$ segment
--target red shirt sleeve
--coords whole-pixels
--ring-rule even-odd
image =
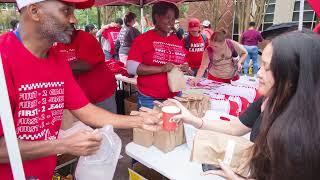
[[[131,60],[136,61],[140,63],[144,62],[143,61],[143,52],[142,47],[143,49],[142,35],[139,36],[135,39],[134,40],[130,49],[128,56],[128,60]]]
[[[78,34],[77,35],[76,39],[74,40],[77,45],[76,55],[78,60],[83,60],[91,65],[95,65],[98,63],[104,62],[105,58],[103,51],[98,41],[95,37],[88,33],[83,31],[77,31]]]

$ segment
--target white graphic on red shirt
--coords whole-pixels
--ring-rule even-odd
[[[119,32],[110,32],[111,37],[113,42],[116,42],[117,38],[118,40]]]
[[[77,49],[73,48],[69,47],[71,48],[60,49],[59,52],[62,56],[63,57],[69,62],[71,62],[77,60],[76,57],[76,50]]]
[[[18,90],[19,90],[19,103],[17,108],[16,119],[16,130],[18,138],[22,140],[49,140],[56,139],[58,132],[59,128],[56,127],[60,125],[62,118],[64,106],[64,82],[43,82],[39,83],[34,83],[21,85]]]
[[[204,52],[205,47],[205,43],[191,43],[190,45],[189,52]]]
[[[154,45],[155,52],[153,56],[153,62],[160,64],[165,64],[169,62],[179,64],[181,64],[185,62],[185,53],[182,46],[161,42],[153,42],[153,47]]]

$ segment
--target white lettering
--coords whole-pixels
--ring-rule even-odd
[[[18,120],[18,124],[21,125],[34,125],[38,123],[38,117],[34,117],[36,118],[21,118]]]
[[[29,117],[38,115],[38,110],[36,109],[32,110],[20,110],[18,113],[18,117],[23,117],[24,116]]]
[[[55,97],[51,97],[49,98],[49,102],[53,103],[57,103],[65,101],[64,100],[64,96],[57,96]]]
[[[37,132],[39,128],[36,126],[19,126],[17,129],[17,133],[23,133],[27,132],[32,133]]]
[[[33,101],[20,102],[19,104],[19,108],[26,109],[32,109],[36,107],[37,105],[37,100],[33,100]]]
[[[25,93],[20,93],[19,96],[19,100],[23,101],[36,99],[37,97],[37,91],[33,91],[35,92]]]
[[[49,93],[49,94],[54,96],[57,95],[63,95],[64,93],[64,89],[62,88],[58,89],[51,89]]]
[[[50,104],[50,106],[48,110],[59,109],[63,109],[64,107],[64,103],[59,103],[61,104]]]

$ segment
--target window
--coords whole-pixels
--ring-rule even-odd
[[[266,9],[265,12],[264,20],[260,28],[258,28],[262,31],[273,25],[274,17],[275,8],[276,4],[276,0],[270,0],[268,5],[267,3],[265,6]]]
[[[232,33],[233,31],[232,35],[232,39],[236,41],[239,41],[239,34],[238,30],[239,32],[239,27],[238,18],[235,18],[235,14],[233,18],[234,19],[233,22],[233,29]]]
[[[317,18],[314,11],[312,9],[306,0],[305,0],[304,9],[303,22],[303,26],[306,28],[313,29],[316,25]],[[293,22],[297,22],[299,21],[300,5],[301,0],[295,0],[294,8],[293,13],[292,20]]]

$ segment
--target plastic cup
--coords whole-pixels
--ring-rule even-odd
[[[177,123],[175,122],[170,122],[169,120],[176,115],[180,114],[181,112],[181,111],[178,107],[174,106],[166,106],[162,108],[162,113],[163,113],[162,117],[163,123],[163,129],[167,131],[172,131],[176,130],[177,126]]]

